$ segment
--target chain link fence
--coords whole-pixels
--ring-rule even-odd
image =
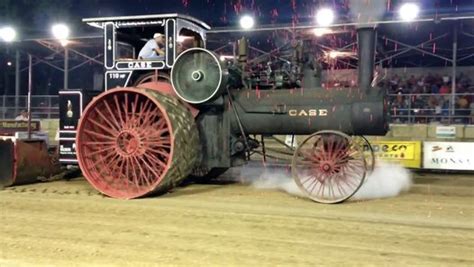
[[[59,119],[59,97],[56,95],[37,95],[31,97],[31,105],[32,119]],[[4,95],[0,97],[0,118],[5,120],[14,119],[19,115],[22,110],[28,110],[28,101],[27,96],[22,96],[16,97],[12,95]]]

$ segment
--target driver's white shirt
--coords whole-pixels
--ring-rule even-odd
[[[157,43],[154,39],[152,39],[148,41],[147,42],[140,51],[138,57],[144,59],[157,58],[160,56],[156,53],[155,49],[158,49],[159,47]]]

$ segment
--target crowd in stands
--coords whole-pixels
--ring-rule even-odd
[[[379,86],[386,90],[390,100],[392,120],[395,122],[414,122],[425,123],[439,121],[457,123],[473,123],[474,115],[474,85],[469,77],[462,73],[456,78],[455,112],[454,116],[450,116],[451,110],[452,92],[452,81],[450,76],[444,76],[428,73],[427,75],[419,76],[412,75],[404,79],[396,74],[379,82]]]
[[[402,77],[396,74],[390,76],[376,75],[375,79],[378,86],[387,92],[390,103],[392,122],[399,123],[425,123],[436,122],[451,123],[474,124],[474,83],[468,75],[461,73],[457,76],[454,105],[455,113],[451,115],[452,89],[452,81],[450,76],[429,73],[425,75],[410,75]],[[347,80],[330,79],[321,85],[326,88],[348,88],[357,86],[354,79]]]

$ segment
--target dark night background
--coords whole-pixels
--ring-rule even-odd
[[[212,26],[227,26],[236,23],[238,16],[243,12],[258,15],[258,20],[262,23],[288,23],[297,17],[301,22],[310,19],[319,6],[330,6],[336,9],[341,13],[347,12],[348,1],[344,0],[209,0],[171,0],[167,1],[151,0],[123,0],[117,1],[105,0],[0,0],[0,23],[10,23],[21,26],[28,32],[40,32],[45,30],[45,26],[56,21],[67,21],[80,28],[80,19],[86,17],[131,15],[165,13],[181,13],[191,15],[207,22]],[[423,0],[418,1],[422,6],[422,12],[427,14],[442,13],[462,13],[474,11],[474,0]],[[389,0],[390,11],[396,10],[403,0]]]
[[[96,17],[172,13],[186,14],[199,18],[214,27],[237,26],[239,16],[244,13],[257,15],[258,24],[287,23],[308,23],[314,21],[314,14],[319,6],[329,6],[337,10],[339,20],[344,20],[348,12],[348,0],[221,0],[175,0],[169,1],[147,0],[124,0],[118,1],[104,0],[0,0],[0,25],[14,25],[18,32],[18,39],[43,38],[51,38],[50,29],[51,25],[56,22],[67,22],[71,27],[72,36],[83,36],[96,33],[93,29],[83,24],[80,19],[87,17]],[[460,15],[474,12],[474,0],[421,0],[422,13],[426,15],[441,14],[449,14]],[[39,67],[34,70],[35,94],[55,94],[62,85],[62,72],[46,67]],[[0,43],[0,94],[13,94],[14,66],[7,66],[7,62],[14,62],[13,48]],[[96,66],[91,65],[87,70],[80,69],[71,73],[70,88],[91,86],[91,75],[102,70]],[[386,16],[390,17],[403,1],[399,0],[389,0]],[[22,93],[26,93],[26,72],[22,72]],[[406,38],[417,38],[409,30]],[[23,55],[22,68],[27,65]],[[430,33],[425,32],[423,38],[427,38]]]

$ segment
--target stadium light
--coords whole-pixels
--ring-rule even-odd
[[[245,15],[241,17],[240,21],[240,25],[244,30],[248,30],[253,28],[255,24],[255,21],[253,17],[249,15]]]
[[[69,40],[65,39],[61,39],[60,41],[59,39],[60,44],[64,47],[68,45],[69,44]]]
[[[418,17],[419,11],[419,7],[417,4],[413,3],[406,3],[402,5],[399,11],[399,15],[402,20],[407,22],[412,21],[416,18]]]
[[[68,26],[64,24],[55,24],[54,26],[53,24],[52,30],[53,36],[60,41],[61,45],[66,46],[68,43],[67,39],[68,39],[70,32],[70,30]]]
[[[316,20],[317,24],[324,27],[327,26],[331,25],[333,23],[335,16],[333,10],[329,8],[322,8],[318,10],[316,14]]]
[[[4,27],[0,28],[0,38],[5,42],[10,42],[14,41],[16,37],[16,33],[15,29],[9,26]]]

